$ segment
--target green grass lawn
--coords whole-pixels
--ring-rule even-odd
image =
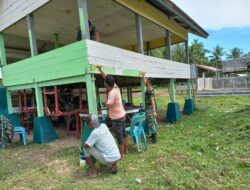
[[[197,100],[197,110],[192,116],[183,116],[181,121],[173,125],[168,125],[162,122],[159,131],[158,145],[149,145],[149,150],[140,154],[137,153],[135,145],[130,141],[130,153],[126,155],[125,160],[119,163],[119,172],[115,175],[111,175],[105,167],[98,165],[99,170],[101,174],[98,178],[92,179],[85,176],[86,170],[79,167],[79,148],[75,145],[71,147],[60,144],[56,148],[50,144],[44,145],[37,145],[30,143],[25,147],[16,143],[10,147],[0,151],[0,189],[115,189],[227,189],[250,189],[250,97],[213,97],[215,98],[201,99]],[[165,115],[167,102],[166,98],[157,98],[161,118]],[[183,106],[184,97],[180,97],[179,101],[182,108]],[[137,183],[136,179],[140,179],[141,183]]]

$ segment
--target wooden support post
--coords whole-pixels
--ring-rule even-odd
[[[54,39],[54,43],[55,49],[59,48],[60,47],[59,44],[59,35],[60,34],[56,33],[53,35]]]
[[[189,54],[188,41],[185,41],[185,59],[187,64],[190,64],[189,58]]]
[[[132,104],[132,88],[131,87],[127,87],[127,91],[128,103]]]
[[[175,86],[174,79],[170,79],[170,94],[171,102],[176,102],[175,91]]]
[[[187,82],[187,87],[188,95],[188,99],[192,99],[192,86],[190,78]]]
[[[55,110],[57,114],[59,111],[59,103],[58,105],[59,99],[58,94],[58,90],[57,86],[54,86],[54,90],[55,100]]]
[[[129,90],[129,85],[127,88],[127,99],[128,103],[130,99],[129,95],[130,97]]]
[[[82,102],[82,98],[83,94],[82,90],[82,86],[80,86],[79,93],[79,102],[80,112],[82,112],[83,107]]]
[[[135,17],[136,23],[137,39],[138,52],[142,54],[144,54],[143,40],[142,27],[141,22],[141,18],[136,12]],[[146,89],[144,84],[144,80],[142,79],[141,78],[141,83],[142,99],[142,105],[144,109],[145,107],[145,91]]]
[[[81,32],[82,40],[85,39],[90,39],[89,29],[88,20],[87,5],[86,0],[78,0],[79,17],[80,23],[80,28]]]
[[[100,95],[98,86],[96,86],[96,96],[97,104],[97,108],[100,107],[101,107],[100,99]]]
[[[136,12],[135,16],[136,24],[137,40],[138,52],[142,54],[144,54],[143,40],[142,27],[141,22],[141,18]]]
[[[44,107],[43,102],[42,91],[40,87],[39,88],[38,83],[35,83],[35,91],[36,101],[37,113],[38,117],[43,117],[44,115]]]
[[[171,45],[171,35],[170,31],[166,30],[166,59],[171,60],[172,60]]]
[[[32,13],[28,15],[27,16],[28,29],[29,37],[31,51],[31,55],[34,56],[38,54],[37,47],[35,32],[35,28],[33,15]]]
[[[130,103],[133,104],[133,91],[131,86],[130,89]]]
[[[171,34],[167,29],[166,32],[166,46],[167,52],[166,57],[168,60],[172,60],[171,45]],[[170,96],[171,102],[176,102],[175,91],[175,83],[174,85],[175,80],[174,79],[170,79]]]
[[[11,93],[7,88],[6,93],[7,99],[8,113],[11,114],[13,113],[12,101],[11,97]]]
[[[3,66],[6,65],[7,65],[6,53],[5,52],[4,38],[3,33],[0,33],[0,62],[1,60],[0,65],[2,64]]]
[[[188,95],[188,99],[192,99],[192,81],[191,80],[193,79],[189,78],[191,79],[187,80],[187,87]],[[188,41],[186,41],[185,44],[185,53],[186,63],[189,64],[190,64],[189,61],[189,52],[188,45]],[[189,76],[191,77],[191,75]]]
[[[87,93],[88,103],[89,113],[96,114],[98,113],[97,108],[96,91],[95,82],[95,78],[93,74],[88,74],[87,73],[86,78]]]

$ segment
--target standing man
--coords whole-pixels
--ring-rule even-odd
[[[157,111],[156,107],[155,96],[152,84],[153,80],[152,78],[146,78],[145,76],[145,72],[142,72],[141,74],[143,78],[144,82],[145,87],[146,85],[145,100],[146,118],[146,125],[150,128],[152,141],[153,144],[157,143],[157,125],[158,125],[156,120],[157,116]]]
[[[13,137],[14,133],[14,128],[12,124],[10,122],[8,118],[0,114],[0,148],[4,148],[7,145],[11,144],[12,142]]]
[[[125,111],[123,106],[122,101],[120,90],[116,84],[115,83],[114,77],[105,74],[102,70],[102,66],[97,66],[104,80],[104,84],[108,91],[108,99],[106,103],[106,106],[109,110],[109,118],[110,116],[112,122],[112,126],[114,130],[115,136],[117,140],[119,147],[121,158],[122,160],[124,157],[124,153],[128,153],[127,144],[128,140],[127,135],[125,131]]]
[[[88,176],[92,177],[96,177],[97,175],[96,169],[94,163],[92,159],[92,156],[97,160],[103,164],[109,166],[107,167],[111,167],[111,171],[114,175],[117,171],[117,163],[121,157],[117,146],[115,142],[115,140],[109,130],[106,124],[100,124],[97,116],[93,114],[85,115],[85,119],[88,124],[88,127],[93,129],[92,133],[90,135],[84,145],[84,154],[89,165],[90,169],[87,174]]]
[[[89,28],[90,40],[91,40],[99,42],[100,40],[100,35],[96,27],[89,21],[88,20]],[[78,31],[76,40],[78,41],[82,40],[81,32],[80,28]]]

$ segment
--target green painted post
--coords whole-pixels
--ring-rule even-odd
[[[6,54],[5,52],[4,39],[3,33],[0,33],[0,57],[1,63],[0,64],[4,65],[2,66],[7,65]]]
[[[35,28],[33,14],[29,14],[28,16],[27,14],[28,31],[30,44],[31,51],[31,55],[34,56],[38,54],[37,47],[35,32]]]
[[[59,44],[59,35],[60,34],[56,33],[52,36],[54,37],[54,41],[55,49],[59,48],[60,47]]]
[[[171,102],[174,102],[172,103],[176,102],[175,91],[175,86],[174,79],[170,79],[170,91],[171,97],[170,95],[171,99]]]
[[[78,0],[79,17],[80,22],[80,26],[82,38],[82,40],[86,39],[90,39],[89,28],[88,24],[88,20],[87,5],[86,0]]]
[[[96,92],[95,83],[95,79],[93,74],[87,74],[86,77],[87,94],[88,101],[89,113],[96,114],[98,114],[97,107]]]
[[[31,52],[32,57],[38,54],[37,49],[36,39],[35,34],[35,28],[34,23],[33,14],[28,14],[27,17],[28,29],[29,37]],[[38,117],[43,117],[44,115],[44,110],[42,94],[41,88],[39,88],[37,83],[35,83],[35,93],[36,99],[37,111]]]
[[[44,115],[44,107],[43,102],[42,91],[40,87],[39,88],[38,83],[35,83],[35,94],[36,98],[37,112],[38,117],[43,117]]]
[[[7,89],[6,91],[7,101],[8,109],[8,113],[11,114],[13,113],[13,109],[11,96],[11,92]]]
[[[146,105],[145,100],[145,94],[146,88],[144,84],[144,80],[141,80],[141,86],[142,98],[142,102],[141,100],[142,104],[142,106],[144,109]]]

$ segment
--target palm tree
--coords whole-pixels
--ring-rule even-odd
[[[250,52],[249,52],[245,54],[244,53],[243,57],[250,57]]]
[[[160,48],[150,50],[148,55],[152,55],[151,56],[165,59],[166,57],[166,48],[164,47]]]
[[[211,61],[215,63],[215,67],[218,67],[216,66],[221,65],[222,59],[222,58],[225,53],[223,50],[223,48],[218,45],[215,47],[214,46],[212,53],[211,51],[212,55],[211,57],[210,55]]]
[[[230,50],[230,54],[227,55],[227,58],[231,59],[234,58],[238,58],[242,57],[243,53],[242,49],[236,47]]]
[[[172,54],[172,60],[180,62],[185,62],[185,48],[184,44],[176,44],[178,45],[174,45],[171,50]]]
[[[201,41],[200,43],[196,38],[192,43],[190,47],[189,48],[190,59],[190,63],[201,64],[207,63],[207,59],[205,55],[205,53],[208,51],[204,49],[204,45]]]

